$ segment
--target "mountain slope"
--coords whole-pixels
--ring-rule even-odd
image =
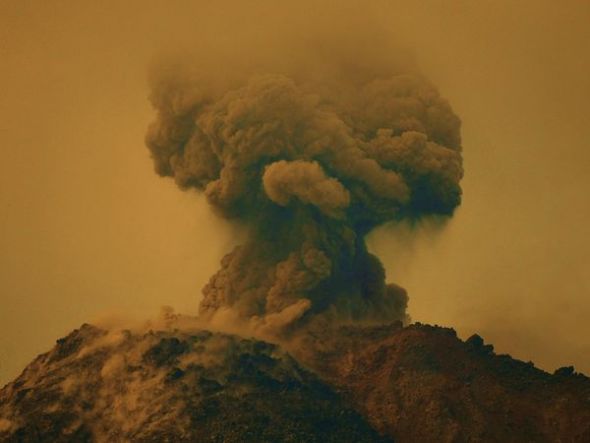
[[[299,442],[362,442],[383,441],[358,414],[344,404],[331,388],[300,366],[278,347],[259,341],[205,331],[152,331],[137,334],[129,331],[109,332],[85,324],[58,342],[54,349],[33,361],[18,378],[0,391],[0,441],[17,442],[148,442],[274,442],[278,441]]]
[[[563,368],[552,375],[535,368],[533,364],[516,360],[507,355],[495,355],[492,345],[485,345],[477,334],[464,342],[457,338],[455,330],[418,324],[402,328],[400,323],[384,327],[360,328],[342,328],[334,332],[329,339],[310,339],[304,349],[316,349],[299,356],[328,382],[339,389],[376,429],[402,442],[590,442],[590,378],[574,373],[572,368]]]
[[[590,442],[590,379],[565,367],[552,375],[505,355],[497,355],[478,335],[462,342],[452,329],[416,324],[404,328],[398,323],[386,326],[328,328],[307,333],[285,345],[297,361],[277,345],[204,330],[106,331],[86,324],[59,341],[53,350],[36,358],[17,379],[0,390],[0,442],[321,442],[476,442]]]

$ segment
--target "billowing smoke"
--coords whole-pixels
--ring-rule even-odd
[[[373,228],[386,222],[418,218],[433,214],[451,215],[460,202],[462,170],[460,120],[434,87],[420,75],[395,72],[346,76],[342,71],[337,78],[314,76],[255,75],[222,89],[183,72],[168,69],[155,76],[150,97],[158,115],[146,137],[158,174],[173,177],[180,188],[202,190],[215,210],[224,217],[242,222],[248,229],[247,241],[223,258],[220,269],[205,286],[199,312],[204,318],[229,309],[242,318],[253,319],[281,334],[316,319],[376,321],[406,320],[407,295],[401,287],[385,282],[385,271],[379,260],[367,251],[363,237]]]

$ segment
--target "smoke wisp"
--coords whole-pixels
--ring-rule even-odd
[[[341,69],[342,60],[335,60],[331,69],[324,69],[331,62],[324,60],[322,69],[309,67],[310,73],[253,74],[220,88],[194,74],[192,70],[177,67],[160,69],[153,75],[151,100],[158,116],[148,129],[146,140],[159,175],[173,177],[180,188],[201,190],[216,213],[246,225],[249,238],[222,259],[221,268],[204,288],[199,315],[209,318],[228,308],[240,318],[251,320],[276,334],[285,334],[310,321],[336,318],[343,321],[406,321],[407,293],[400,286],[386,283],[384,269],[377,257],[368,252],[363,238],[371,229],[386,222],[415,219],[434,214],[451,215],[460,202],[462,170],[460,120],[434,86],[417,73],[396,69],[376,70],[351,67],[348,59],[348,69]]]

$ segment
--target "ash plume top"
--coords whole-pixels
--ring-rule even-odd
[[[438,90],[419,74],[398,70],[369,69],[351,65],[351,58],[344,63],[322,60],[322,69],[309,68],[308,76],[299,69],[290,74],[256,74],[221,86],[201,79],[186,69],[159,69],[152,81],[151,101],[158,115],[149,128],[146,140],[159,175],[173,177],[181,189],[195,188],[203,192],[216,213],[247,225],[248,240],[223,258],[220,269],[203,289],[199,315],[209,318],[227,310],[274,333],[286,333],[316,319],[351,321],[389,321],[406,319],[407,294],[401,287],[385,282],[385,271],[378,258],[368,252],[363,237],[373,228],[386,222],[415,219],[434,214],[451,215],[460,202],[462,170],[460,121]]]

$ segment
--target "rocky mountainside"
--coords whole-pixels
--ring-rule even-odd
[[[390,441],[381,437],[327,385],[301,367],[277,346],[258,341],[205,331],[185,333],[179,331],[132,333],[128,331],[108,332],[86,324],[59,341],[54,349],[33,361],[18,378],[0,391],[0,442],[261,442],[359,442]]]
[[[328,340],[309,339],[308,347],[315,349],[300,356],[325,380],[337,388],[351,403],[379,432],[402,442],[590,442],[590,378],[574,372],[573,367],[561,368],[551,375],[527,363],[514,359],[508,355],[495,355],[492,345],[486,344],[477,334],[464,341],[458,339],[453,329],[416,324],[403,328],[400,323],[388,326],[368,328],[341,328]]]
[[[506,355],[498,355],[476,335],[463,343],[452,329],[415,324],[407,327],[394,324],[380,327],[343,327],[320,334],[311,334],[288,348],[297,361],[280,347],[257,340],[206,331],[154,330],[140,332],[103,330],[86,324],[58,342],[54,349],[33,361],[16,380],[0,389],[0,442],[21,442],[382,442],[590,442],[590,379],[567,368],[549,374]]]

